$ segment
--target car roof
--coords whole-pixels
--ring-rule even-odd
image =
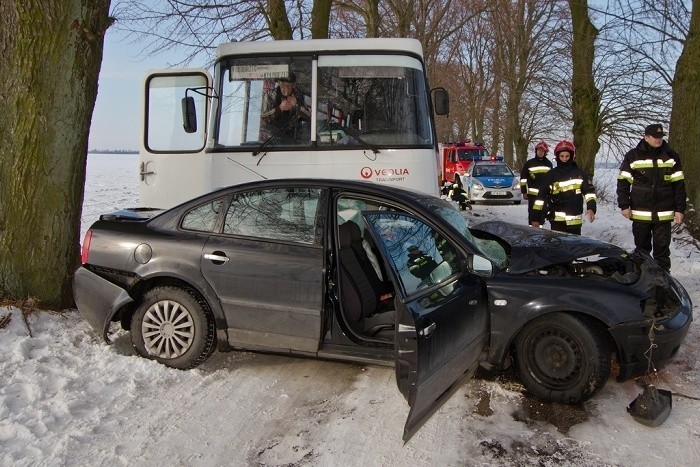
[[[208,200],[212,200],[235,192],[253,190],[259,190],[284,187],[301,187],[353,191],[387,200],[405,204],[426,215],[431,215],[427,205],[442,202],[449,206],[449,203],[435,196],[411,189],[375,183],[368,181],[313,178],[286,178],[280,179],[260,180],[237,185],[231,185],[186,201],[165,211],[151,220],[158,224],[162,223],[179,216],[182,212]],[[415,202],[424,199],[432,201],[428,203]]]

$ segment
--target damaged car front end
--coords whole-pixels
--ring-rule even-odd
[[[619,247],[596,239],[494,221],[490,221],[472,227],[472,232],[480,238],[497,241],[506,250],[509,260],[507,268],[488,282],[491,303],[506,305],[492,306],[492,329],[502,330],[492,336],[490,362],[496,366],[509,355],[517,354],[520,342],[519,373],[528,372],[541,385],[562,388],[560,399],[564,402],[576,402],[570,394],[567,372],[586,364],[574,346],[567,348],[567,342],[576,337],[565,335],[569,324],[564,320],[539,332],[540,338],[522,338],[523,333],[534,334],[529,323],[557,315],[564,318],[572,317],[586,325],[593,335],[600,336],[595,343],[601,355],[601,365],[607,365],[605,352],[614,353],[619,367],[618,382],[660,369],[676,354],[688,331],[692,318],[692,303],[684,287],[666,271],[659,267],[649,255],[640,251],[629,253]],[[596,375],[600,379],[608,377],[604,371]],[[533,342],[529,348],[522,342]],[[521,363],[530,360],[530,366]]]

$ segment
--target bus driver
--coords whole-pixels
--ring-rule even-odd
[[[265,109],[261,116],[267,130],[266,138],[274,138],[281,144],[291,144],[303,142],[304,134],[309,135],[308,128],[305,133],[303,122],[310,122],[310,110],[305,106],[303,94],[295,87],[296,74],[291,71],[288,76],[277,80],[277,86],[266,94]]]

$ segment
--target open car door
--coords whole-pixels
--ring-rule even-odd
[[[416,217],[395,211],[363,211],[363,216],[389,269],[397,289],[395,333],[395,368],[398,387],[411,407],[404,429],[403,440],[407,441],[476,369],[488,338],[488,304],[484,279],[470,267],[468,273],[464,265],[473,263],[466,258],[435,229]],[[489,264],[480,275],[488,275],[492,272]]]

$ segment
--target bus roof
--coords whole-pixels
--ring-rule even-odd
[[[254,41],[244,42],[234,42],[222,44],[217,47],[216,60],[229,55],[241,55],[274,54],[300,52],[348,52],[377,51],[408,52],[423,58],[421,43],[417,40],[406,38],[354,38],[350,39],[323,39],[301,40]]]

